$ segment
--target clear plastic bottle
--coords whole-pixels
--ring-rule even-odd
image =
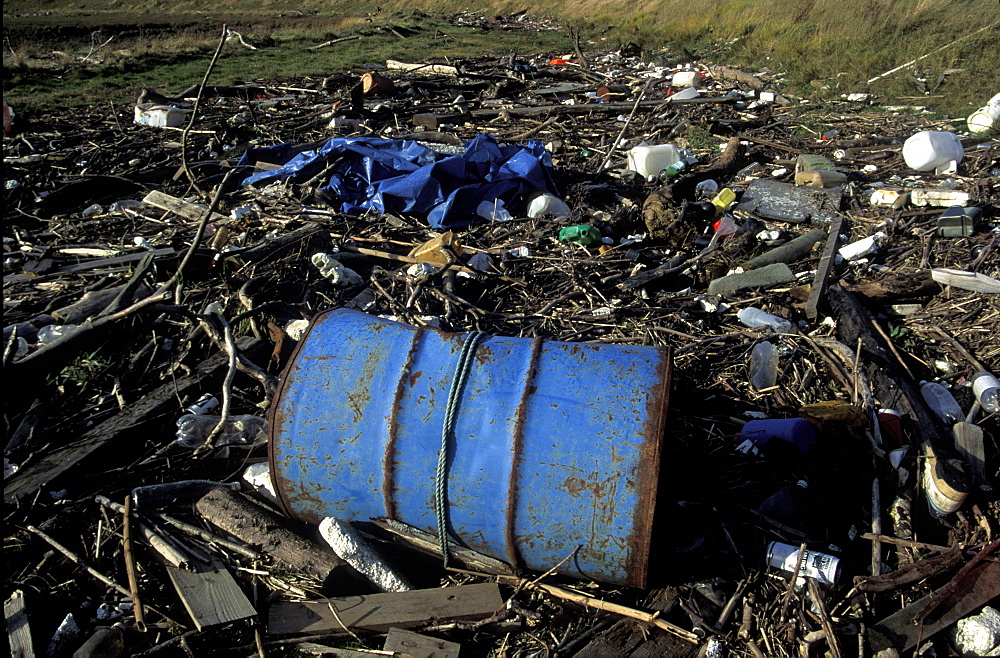
[[[266,419],[251,415],[235,415],[228,418],[222,432],[213,442],[216,447],[231,445],[242,445],[249,446],[262,444],[266,439]],[[177,420],[176,440],[178,445],[188,448],[197,448],[204,444],[209,435],[220,420],[220,416],[188,414],[181,417]]]
[[[756,307],[747,307],[737,311],[737,317],[741,323],[751,328],[764,327],[770,328],[779,333],[794,333],[794,327],[790,321],[775,315],[766,312]]]
[[[925,401],[940,421],[949,427],[953,424],[964,420],[965,414],[948,389],[939,383],[922,381],[920,385],[920,392]]]
[[[778,349],[766,340],[755,345],[751,353],[750,366],[750,380],[755,389],[760,390],[775,386],[777,379],[777,368],[779,360]]]
[[[989,413],[995,413],[1000,410],[1000,381],[993,375],[987,372],[982,371],[977,373],[972,376],[971,380],[973,391],[980,404],[985,411]]]

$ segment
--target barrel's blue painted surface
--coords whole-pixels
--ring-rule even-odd
[[[634,586],[645,585],[671,365],[666,348],[559,342],[524,338],[486,337],[479,342],[461,401],[448,463],[448,527],[451,537],[480,552],[534,570],[548,570],[579,546],[579,554],[560,569],[561,573]],[[411,326],[340,308],[317,317],[287,369],[271,417],[270,457],[272,478],[287,513],[315,524],[328,515],[350,520],[387,516],[436,534],[434,480],[447,396],[465,335]]]

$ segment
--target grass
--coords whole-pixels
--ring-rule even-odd
[[[88,104],[100,101],[119,103],[133,101],[144,86],[170,95],[201,81],[226,17],[209,21],[193,17],[177,17],[165,35],[161,16],[153,23],[127,23],[109,15],[99,29],[85,21],[73,32],[67,17],[45,21],[44,27],[26,19],[20,26],[5,22],[4,98],[21,111]],[[419,62],[431,58],[459,60],[482,56],[499,56],[512,52],[564,51],[572,48],[566,33],[556,32],[482,31],[474,28],[454,26],[440,18],[410,11],[387,16],[383,23],[366,22],[363,17],[296,17],[287,21],[264,16],[243,25],[244,15],[228,24],[261,49],[251,51],[234,42],[227,43],[212,75],[211,84],[232,84],[249,81],[271,81],[307,77],[322,77],[335,73],[357,73],[384,65],[387,58]],[[313,51],[307,48],[347,34],[362,37]],[[389,24],[408,37],[403,40],[377,27]],[[112,34],[115,38],[101,47]]]
[[[663,61],[699,60],[779,73],[784,81],[781,91],[823,100],[851,92],[875,92],[885,104],[919,104],[944,112],[966,115],[995,93],[996,70],[1000,70],[1000,6],[996,0],[632,0],[586,0],[554,6],[540,0],[423,0],[415,10],[412,0],[390,0],[376,4],[368,0],[348,4],[342,0],[272,0],[247,12],[225,0],[207,12],[204,0],[88,2],[15,0],[5,3],[4,94],[29,107],[55,104],[67,93],[71,103],[108,93],[120,100],[140,86],[181,89],[196,81],[221,23],[226,21],[249,38],[272,39],[277,51],[254,52],[228,47],[215,82],[355,72],[387,58],[466,57],[515,51],[523,54],[569,49],[563,33],[531,34],[455,27],[431,13],[470,9],[492,14],[528,9],[530,14],[553,14],[581,29],[591,48],[612,48],[635,41]],[[51,50],[62,50],[72,58],[86,55],[92,41],[90,32],[100,30],[101,36],[117,36],[103,51],[105,71],[78,72],[66,77],[35,75],[37,70],[66,68],[71,62],[54,61]],[[314,52],[303,48],[335,36],[364,31],[386,23],[414,30],[414,36],[404,40],[377,34]],[[919,62],[869,84],[869,79],[919,57]],[[163,69],[154,65],[159,52],[165,51]],[[111,50],[135,53],[108,57]],[[430,38],[442,33],[451,38]]]

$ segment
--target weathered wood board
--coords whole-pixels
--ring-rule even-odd
[[[490,616],[503,606],[498,584],[494,583],[480,584],[392,593],[342,597],[330,597],[330,601],[336,608],[339,622],[326,602],[279,602],[271,607],[268,614],[268,634],[281,635],[307,633],[313,634],[344,632],[344,626],[357,630],[385,632],[394,627],[409,628],[436,620],[475,620]]]

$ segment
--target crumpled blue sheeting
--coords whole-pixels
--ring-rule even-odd
[[[499,145],[492,136],[480,134],[467,144],[466,151],[460,155],[440,154],[414,141],[364,137],[331,139],[317,150],[303,152],[293,156],[291,144],[247,150],[238,164],[254,165],[258,160],[284,165],[280,168],[255,174],[244,180],[244,186],[289,180],[302,184],[334,164],[329,180],[322,188],[340,201],[339,210],[355,216],[369,210],[424,216],[431,226],[441,228],[465,225],[477,220],[476,210],[481,202],[501,199],[508,208],[523,210],[522,196],[539,189],[558,195],[552,176],[551,157],[541,142],[532,139],[525,145]]]

